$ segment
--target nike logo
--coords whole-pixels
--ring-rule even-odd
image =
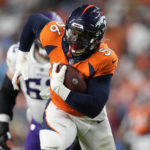
[[[100,120],[102,121],[97,121],[97,124],[101,123],[105,120]]]

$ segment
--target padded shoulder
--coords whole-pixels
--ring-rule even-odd
[[[95,72],[94,76],[96,77],[97,76],[110,74],[114,74],[116,68],[118,64],[118,58],[114,51],[110,49],[107,45],[108,44],[102,43],[96,52],[92,55],[90,59],[90,63],[93,67],[95,71]]]
[[[62,23],[57,21],[54,21],[50,22],[46,25],[45,25],[40,34],[40,40],[44,48],[45,47],[49,45],[53,46],[57,46],[60,45],[60,39],[61,41],[63,34],[64,36],[65,29],[65,25]]]

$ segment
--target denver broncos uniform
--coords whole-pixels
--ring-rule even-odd
[[[20,41],[20,50],[25,52],[29,50],[30,44],[33,39],[33,32],[37,39],[40,34],[40,40],[43,46],[46,50],[50,59],[51,66],[55,62],[60,62],[66,64],[70,64],[77,68],[86,79],[87,80],[88,88],[86,93],[82,93],[71,91],[65,101],[50,89],[51,96],[51,100],[47,104],[44,115],[44,120],[42,124],[42,128],[40,131],[40,135],[41,149],[46,150],[53,150],[51,149],[63,150],[72,144],[77,134],[82,150],[115,150],[115,146],[112,134],[111,129],[107,116],[105,105],[109,95],[111,78],[117,66],[118,60],[116,55],[105,43],[101,43],[99,47],[91,54],[87,56],[83,57],[73,57],[71,58],[67,56],[68,48],[64,43],[65,27],[62,23],[54,21],[50,22],[46,20],[40,16],[35,15],[31,15],[28,20],[23,30]],[[51,74],[51,69],[48,73]],[[25,39],[28,39],[27,43]]]
[[[117,65],[117,58],[115,54],[112,50],[108,48],[106,44],[102,43],[96,52],[86,59],[77,63],[73,64],[73,66],[77,68],[84,77],[87,78],[87,79],[92,77],[93,78],[97,76],[107,75],[109,74],[113,74],[115,69]],[[64,25],[58,22],[54,21],[52,22],[50,22],[42,31],[40,37],[41,42],[46,49],[49,55],[51,66],[53,63],[54,62],[60,62],[66,64],[68,64],[69,63],[66,57],[62,47],[62,38],[64,34]],[[57,107],[70,114],[77,116],[83,116],[83,114],[78,112],[74,109],[72,108],[66,103],[58,96],[52,91],[51,92],[51,97],[52,101]],[[57,41],[55,40],[56,38],[57,40]]]
[[[116,68],[118,59],[114,52],[110,49],[109,49],[105,43],[102,43],[100,46],[91,56],[84,60],[78,62],[72,65],[77,68],[86,79],[94,78],[98,76],[102,76],[107,75],[114,74],[115,68]],[[84,112],[89,111],[91,110],[86,110],[84,111],[83,109],[87,109],[86,104],[88,100],[88,97],[86,100],[84,104],[83,103],[82,98],[79,102],[82,106],[83,104],[82,111],[79,112],[80,108],[74,107],[70,107],[72,106],[71,102],[71,98],[69,104],[65,101],[63,100],[56,94],[51,90],[51,99],[53,104],[50,103],[45,111],[45,120],[47,120],[43,123],[46,128],[47,124],[51,129],[59,133],[64,133],[60,128],[56,126],[53,119],[50,119],[49,114],[53,118],[53,114],[55,114],[50,111],[50,108],[54,109],[55,106],[67,113],[71,115],[68,116],[74,120],[86,119],[90,122],[93,120],[101,121],[103,120],[106,127],[109,132],[108,133],[111,134],[110,128],[107,121],[105,107],[100,114],[93,119],[90,118],[85,116]],[[51,65],[55,62],[60,62],[66,64],[70,63],[66,56],[63,49],[62,40],[64,33],[64,25],[60,23],[53,21],[55,22],[51,22],[45,26],[40,35],[40,38],[41,42],[47,51],[49,55]],[[103,137],[102,132],[101,135],[98,135],[97,140],[95,141],[99,142],[99,145],[94,147],[94,143],[90,145],[86,143],[87,145],[85,146],[81,144],[82,148],[87,150],[96,149],[100,148],[100,145],[103,145],[104,140],[101,144],[98,140],[99,140],[99,138],[98,137]],[[88,129],[87,125],[83,125],[87,127],[86,129],[81,129],[83,128],[81,123],[77,123],[81,134],[87,130]],[[74,140],[68,135],[64,135],[65,139],[69,141]],[[44,131],[41,130],[41,137],[45,137]],[[61,115],[60,119],[56,114],[61,123],[61,121],[68,122],[65,120],[61,119],[62,115]],[[105,141],[106,143],[111,141],[112,142],[108,137]],[[65,148],[67,144],[66,145],[61,147],[60,149],[64,149]],[[73,130],[68,130],[69,133],[75,130],[71,129]],[[69,125],[73,127],[72,123],[68,123]],[[104,131],[107,136],[107,132],[104,128]],[[114,149],[113,145],[110,149]],[[89,138],[90,134],[86,136]],[[109,145],[105,147],[107,148],[111,145]],[[76,100],[79,97],[75,97]],[[44,146],[44,142],[42,142],[43,146]],[[79,117],[74,117],[74,116],[78,116]],[[97,129],[96,127],[94,130]],[[82,118],[77,118],[80,117]],[[45,140],[40,140],[43,141]]]

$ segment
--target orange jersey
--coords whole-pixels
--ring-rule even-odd
[[[103,75],[114,74],[114,72],[116,68],[118,63],[118,59],[116,55],[112,50],[108,48],[107,44],[103,43],[102,43],[96,51],[86,59],[77,63],[76,62],[73,66],[78,69],[83,76],[87,79],[90,77],[102,76]],[[52,66],[53,62],[60,62],[65,64],[69,64],[69,63],[62,47],[62,42],[65,31],[65,27],[64,24],[54,21],[52,21],[45,26],[41,32],[40,37],[41,42],[49,54],[48,55],[50,59],[50,63]],[[66,112],[76,116],[81,116],[83,115],[72,108],[63,100],[55,93],[51,90],[50,89],[51,94],[51,98],[54,104],[59,108]],[[51,69],[50,72],[51,74]]]

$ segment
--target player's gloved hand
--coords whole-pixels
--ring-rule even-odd
[[[12,140],[11,135],[9,131],[9,123],[5,122],[0,122],[0,150],[11,150],[7,145],[7,141],[11,141]]]
[[[40,92],[40,96],[43,98],[41,99],[48,100],[50,97],[50,88],[49,87],[44,89]]]
[[[52,71],[50,78],[50,86],[52,90],[53,91],[58,95],[64,100],[66,100],[66,99],[69,94],[71,90],[69,89],[65,86],[64,86],[63,82],[64,83],[66,68],[67,70],[67,66],[63,65],[59,72],[57,72],[57,68],[60,63],[55,63],[54,61]]]
[[[26,80],[28,79],[28,64],[27,60],[28,56],[28,52],[23,52],[19,50],[17,55],[16,62],[16,70],[14,75],[12,79],[12,83],[15,90],[19,90],[19,87],[17,82],[19,77],[22,76],[23,76],[23,79]]]

